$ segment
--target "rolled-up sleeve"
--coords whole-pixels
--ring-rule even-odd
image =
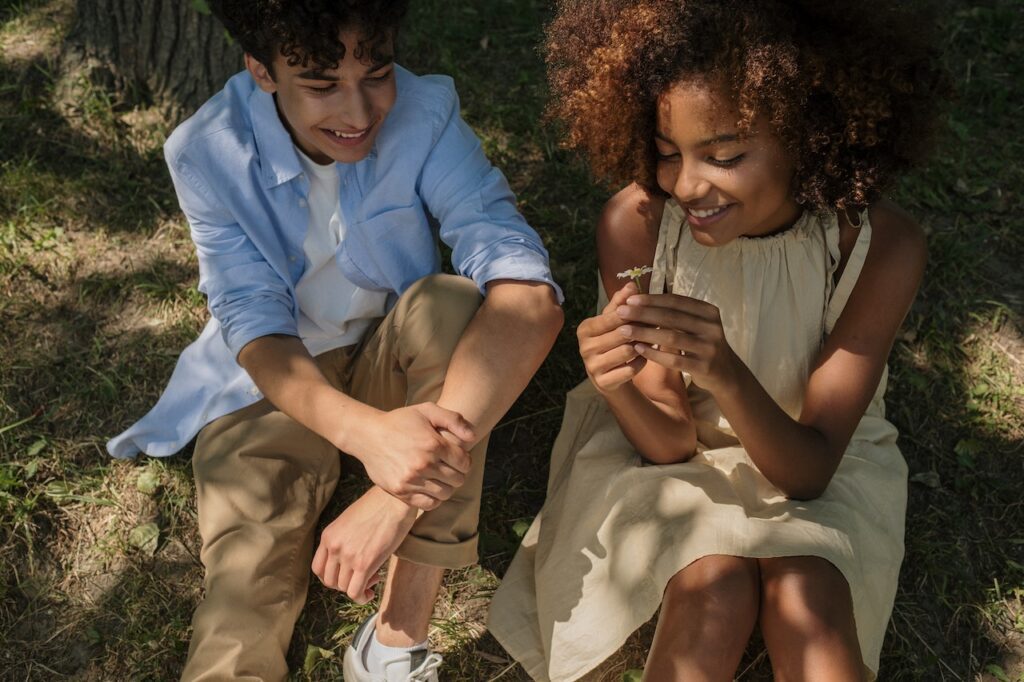
[[[181,208],[189,222],[192,238],[196,246],[200,272],[199,289],[207,296],[210,312],[220,323],[225,343],[236,357],[243,347],[254,339],[271,334],[298,335],[294,301],[287,284],[266,260],[243,229],[190,165],[188,159],[180,157],[168,163]]]
[[[475,133],[460,117],[458,99],[452,88],[449,106],[444,107],[439,124],[442,130],[423,167],[419,191],[428,209],[440,223],[440,238],[452,248],[453,267],[459,274],[472,278],[483,293],[488,282],[499,279],[545,282],[554,289],[560,304],[564,295],[551,276],[548,254],[539,236],[525,221],[516,208],[514,196],[503,174],[490,164]]]

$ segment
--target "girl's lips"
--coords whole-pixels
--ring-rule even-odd
[[[334,145],[342,147],[354,147],[363,143],[368,137],[376,123],[369,125],[358,137],[344,137],[336,135],[331,129],[320,128],[321,133]]]
[[[689,209],[685,209],[688,222],[692,225],[702,228],[712,224],[720,220],[731,211],[733,204],[728,204],[716,213],[706,217],[696,217]]]

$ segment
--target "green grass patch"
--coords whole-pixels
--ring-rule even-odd
[[[112,94],[83,84],[79,101],[55,102],[60,75],[56,55],[70,18],[71,0],[0,0],[0,319],[0,623],[0,679],[175,679],[187,652],[190,619],[202,585],[189,453],[168,460],[110,461],[102,444],[153,405],[178,355],[206,321],[194,254],[159,149],[169,126],[152,112],[129,109]],[[925,283],[893,351],[887,404],[911,472],[905,563],[882,662],[884,680],[1024,679],[1024,509],[1019,491],[1024,487],[1024,217],[1024,93],[1024,15],[1018,1],[994,1],[952,6],[944,17],[945,55],[959,90],[938,155],[927,167],[900,182],[895,196],[928,230],[930,258]],[[445,680],[525,680],[525,674],[484,630],[487,604],[526,527],[543,503],[550,447],[559,425],[565,392],[585,376],[576,350],[575,325],[593,310],[596,288],[593,225],[608,192],[592,181],[578,159],[558,148],[556,131],[539,123],[545,100],[544,68],[537,50],[549,3],[540,0],[420,1],[413,8],[401,38],[400,61],[415,71],[447,73],[457,81],[464,114],[516,191],[523,212],[544,238],[567,297],[567,323],[553,353],[492,438],[481,518],[481,563],[448,576],[430,637],[445,651]],[[369,611],[314,584],[288,658],[295,679],[337,679],[351,632]],[[591,679],[616,680],[642,666],[653,629],[644,627]],[[769,680],[771,670],[760,641],[754,641],[740,670],[742,680]],[[355,476],[342,480],[334,511],[366,484]]]

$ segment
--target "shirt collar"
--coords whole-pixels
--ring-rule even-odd
[[[253,131],[261,168],[261,180],[264,188],[268,189],[292,180],[304,171],[294,150],[291,138],[279,117],[273,96],[255,86],[249,97],[249,103],[252,119]]]

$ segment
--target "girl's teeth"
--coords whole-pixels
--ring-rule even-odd
[[[335,130],[330,131],[337,137],[350,139],[360,137],[365,131],[357,133],[345,133]]]
[[[705,210],[695,209],[687,209],[690,214],[694,217],[701,218],[705,218],[710,217],[719,213],[727,208],[723,206],[718,208]]]

